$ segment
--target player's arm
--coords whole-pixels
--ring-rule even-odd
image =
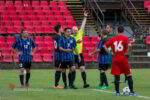
[[[112,39],[109,39],[108,42],[107,41],[104,45],[104,50],[108,53],[109,53],[109,49],[107,48],[111,47],[112,43]]]
[[[61,47],[59,47],[59,50],[65,52],[72,52],[74,50],[70,49],[65,49]]]
[[[85,28],[85,27],[87,20],[88,13],[85,11],[84,14],[84,19],[83,20],[79,31],[82,30],[86,29]]]
[[[60,38],[59,43],[59,50],[63,52],[72,52],[74,50],[70,49],[65,49],[64,47],[64,43],[62,39],[63,38]]]
[[[34,43],[32,39],[32,52],[31,53],[32,55],[35,54],[36,50],[36,46],[35,41]]]
[[[19,53],[18,48],[17,50],[18,46],[18,43],[16,39],[16,42],[12,44],[12,52],[15,54]]]

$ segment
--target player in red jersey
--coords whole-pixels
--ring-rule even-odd
[[[129,96],[136,96],[136,95],[133,90],[133,84],[132,75],[130,71],[130,68],[128,66],[128,59],[125,55],[128,51],[128,37],[126,37],[123,35],[124,31],[124,27],[123,26],[119,26],[121,27],[118,27],[118,33],[116,37],[112,37],[112,39],[108,40],[109,41],[105,43],[104,46],[105,49],[108,53],[108,48],[111,47],[112,49],[112,75],[116,76],[115,77],[115,84],[116,96],[120,96],[119,87],[120,78],[120,74],[124,74],[128,76],[128,83],[130,91]]]

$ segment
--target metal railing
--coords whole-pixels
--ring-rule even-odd
[[[88,10],[91,11],[91,13],[94,13],[96,15],[96,19],[97,21],[102,27],[104,27],[104,14],[103,14],[102,10],[97,3],[96,0],[85,0],[86,3],[86,7]],[[99,16],[99,15],[101,15]],[[101,17],[100,17],[101,16]]]
[[[130,0],[126,0],[125,2],[125,0],[121,0],[123,7],[122,5],[122,9],[129,11],[127,12],[132,16],[133,22],[134,20],[139,27],[140,25],[138,21],[137,21],[135,17],[131,11],[131,9],[129,9],[127,2],[129,2],[132,7],[136,12],[138,14],[139,16],[139,14],[132,2]]]

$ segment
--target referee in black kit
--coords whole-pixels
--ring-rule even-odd
[[[36,49],[36,47],[35,49],[36,45],[31,38],[28,37],[28,31],[26,30],[21,30],[21,34],[20,37],[16,38],[16,42],[14,43],[13,43],[12,47],[12,51],[18,55],[19,55],[19,63],[20,73],[19,77],[20,77],[21,88],[28,88],[29,84],[30,75],[30,71],[32,60],[32,55],[35,53]],[[24,70],[26,70],[26,76],[25,74],[26,78],[26,82],[24,84]]]

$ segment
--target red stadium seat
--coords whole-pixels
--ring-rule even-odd
[[[49,27],[50,23],[47,21],[41,21],[43,27],[46,26],[44,27]]]
[[[93,61],[89,58],[88,54],[84,54],[84,61],[86,62],[90,62]]]
[[[11,34],[12,33],[16,33],[17,32],[15,28],[14,27],[10,27],[8,28],[7,26],[7,33]]]
[[[47,46],[48,50],[52,50],[54,47],[52,43],[48,43]]]
[[[23,3],[24,6],[27,7],[31,5],[31,2],[30,1],[26,1],[24,0]]]
[[[27,14],[27,13],[21,10],[18,10],[17,12],[20,18],[20,16],[26,16]]]
[[[43,33],[44,32],[44,28],[40,26],[41,27],[35,27],[35,32],[38,33]]]
[[[3,16],[3,20],[9,20],[10,22],[11,18],[8,16]]]
[[[7,6],[11,6],[14,5],[13,2],[14,1],[6,1],[5,5]]]
[[[7,9],[9,11],[15,11],[15,9],[16,11],[15,6],[8,6]]]
[[[62,15],[60,11],[55,11],[54,14],[56,16],[60,16],[61,18],[61,14]]]
[[[30,21],[24,21],[24,25],[25,27],[32,26],[34,24]]]
[[[50,1],[50,5],[57,6],[57,2],[55,1]]]
[[[5,1],[0,1],[0,6],[1,6],[5,5]]]
[[[48,50],[47,44],[41,43],[39,44],[38,45],[38,50]],[[42,40],[42,42],[43,42],[43,41]]]
[[[9,63],[13,61],[12,56],[13,55],[4,55],[3,58],[3,62]]]
[[[98,41],[98,37],[96,36],[92,36],[92,40],[91,38],[92,43],[97,43]]]
[[[62,6],[66,6],[65,2],[64,1],[60,1],[59,0],[58,5]]]
[[[4,44],[5,42],[5,37],[4,36],[0,36],[0,44]]]
[[[146,44],[148,44],[149,46],[150,42],[150,36],[147,36],[146,39]]]
[[[37,27],[35,26],[41,26],[42,23],[38,21],[33,21],[33,26]]]
[[[90,40],[88,36],[84,36],[84,43],[89,42],[90,42]]]
[[[36,43],[43,43],[44,41],[44,40],[43,36],[36,36],[35,39]]]
[[[0,27],[0,33],[2,34],[7,33],[7,31],[5,27]]]
[[[30,10],[28,11],[33,10],[33,7],[29,5],[30,6],[24,6],[24,8],[26,11]]]
[[[23,2],[21,1],[15,1],[14,5],[15,3],[15,6],[23,6]]]
[[[43,6],[48,6],[48,4],[49,6],[48,1],[41,1],[40,5]]]
[[[44,12],[46,12],[50,10],[51,9],[47,6],[42,6],[43,13]]]
[[[43,62],[42,57],[39,55],[33,55],[33,62]]]
[[[44,43],[47,44],[52,43],[52,37],[50,36],[45,36],[44,39]]]
[[[45,26],[44,29],[44,33],[52,33],[53,32],[52,27],[48,26]]]
[[[150,6],[150,1],[144,1],[144,6],[145,8],[149,8]]]
[[[41,54],[44,56],[45,55],[52,55],[52,50],[41,50]]]
[[[44,55],[43,57],[43,61],[46,62],[52,62],[53,60],[52,59],[52,55]]]
[[[7,39],[7,43],[10,44],[14,43],[16,41],[16,37],[12,36],[8,36]]]
[[[25,30],[26,28],[29,34],[35,33],[35,29],[32,27],[25,27]]]
[[[41,7],[37,6],[33,7],[34,11],[37,12],[41,11],[43,9]]]
[[[55,12],[56,11],[60,11],[59,7],[57,6],[52,5],[51,4],[50,9]]]
[[[45,14],[43,11],[39,11],[35,13],[37,14],[35,15],[39,16],[43,16],[44,18]]]
[[[38,1],[32,1],[32,6],[39,6],[40,4],[40,2]]]

